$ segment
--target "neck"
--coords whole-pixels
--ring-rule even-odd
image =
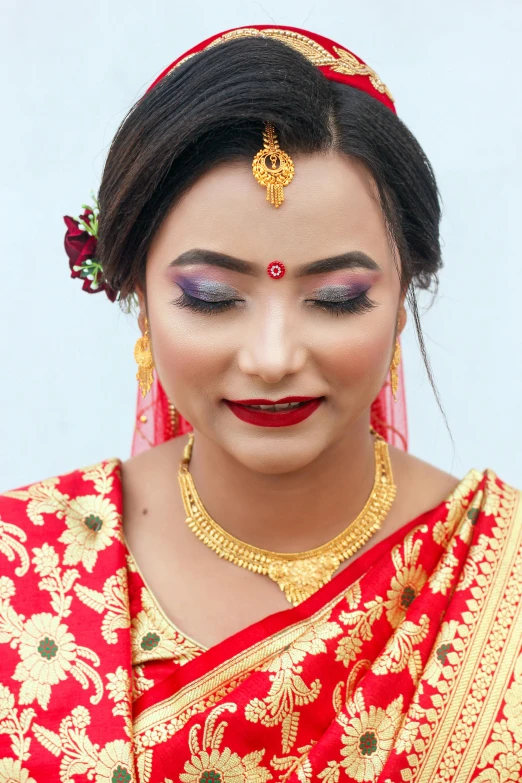
[[[197,491],[207,511],[217,523],[234,536],[254,546],[278,552],[295,552],[315,548],[335,537],[359,514],[371,492],[375,476],[374,442],[366,420],[357,423],[312,463],[297,471],[280,475],[268,475],[253,471],[237,461],[216,444],[197,431],[190,469]]]

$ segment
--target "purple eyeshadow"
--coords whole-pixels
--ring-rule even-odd
[[[185,293],[192,297],[208,301],[218,301],[237,297],[237,291],[233,288],[225,284],[206,279],[178,276],[176,282]]]
[[[370,286],[366,280],[348,285],[331,285],[325,286],[313,292],[314,297],[323,301],[330,301],[335,302],[340,301],[344,301],[355,298],[367,292],[371,286]]]

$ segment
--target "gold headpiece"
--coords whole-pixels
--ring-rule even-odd
[[[255,156],[252,162],[253,173],[259,184],[267,188],[266,200],[271,202],[277,209],[284,200],[283,187],[289,184],[294,175],[294,164],[289,155],[280,149],[275,130],[271,122],[265,122],[266,129],[263,133],[264,147]],[[269,159],[271,166],[267,165]]]

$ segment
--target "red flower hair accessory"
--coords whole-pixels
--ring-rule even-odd
[[[98,293],[104,290],[111,303],[116,300],[117,292],[112,289],[105,280],[101,263],[96,259],[99,207],[96,199],[93,195],[94,206],[82,205],[84,212],[77,218],[64,215],[64,221],[67,227],[64,243],[65,249],[69,259],[69,263],[72,278],[82,278],[83,282],[82,290],[92,293]]]

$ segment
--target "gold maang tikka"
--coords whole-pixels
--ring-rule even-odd
[[[264,146],[255,156],[252,162],[253,173],[259,184],[267,188],[266,200],[278,208],[284,199],[283,187],[290,183],[294,175],[294,164],[289,155],[280,149],[274,126],[270,122],[266,122],[263,134]]]

